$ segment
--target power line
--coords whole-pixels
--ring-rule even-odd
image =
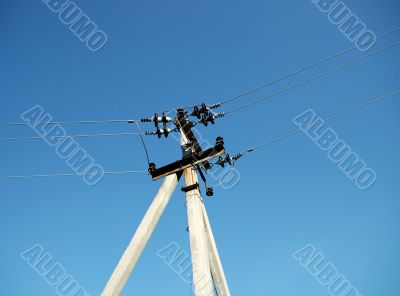
[[[129,123],[140,122],[140,120],[134,120],[131,119],[127,120],[93,120],[65,121],[56,121],[44,122],[44,124],[54,125],[57,124],[100,124],[121,123]],[[7,126],[21,126],[30,125],[29,123],[25,122],[8,122],[4,123],[0,123],[0,125]]]
[[[82,138],[103,137],[125,136],[140,135],[140,133],[139,133],[132,132],[126,133],[110,133],[90,134],[79,134],[75,135],[57,136],[52,136],[48,138],[50,138],[61,139],[69,137],[76,138]],[[6,137],[0,138],[0,141],[16,141],[35,140],[43,140],[47,138],[45,137],[36,136],[33,136],[29,137]]]
[[[65,124],[65,125],[69,124],[73,125],[74,124],[115,124],[126,123],[130,124],[135,123],[145,122],[149,119],[145,118],[147,119],[121,119],[99,120],[83,120],[61,121],[53,121],[43,122],[43,124],[48,125]],[[0,122],[0,126],[22,126],[31,125],[30,123],[24,122]],[[162,113],[160,114],[164,114],[176,111],[176,109],[170,109],[172,110],[160,112]],[[189,108],[190,107],[185,107],[185,109]]]
[[[316,62],[290,73],[275,80],[266,83],[259,86],[255,88],[242,93],[229,99],[222,102],[221,104],[226,104],[234,101],[245,96],[256,92],[264,88],[272,85],[287,79],[317,66],[332,60],[344,55],[358,48],[357,46],[353,46],[353,47],[337,53],[328,57],[322,59]],[[400,27],[398,27],[381,35],[376,38],[375,41],[400,31]],[[366,45],[374,41],[371,40],[361,45]]]
[[[251,94],[268,86],[275,84],[300,73],[324,63],[334,59],[352,51],[358,48],[357,46],[353,46],[353,47],[337,53],[328,57],[322,59],[314,63],[299,69],[295,71],[270,82],[261,85],[255,88],[240,94],[220,103],[225,104],[234,101],[244,96]],[[46,122],[46,124],[99,124],[122,123],[130,123],[141,122],[141,120],[125,119],[123,120],[88,120],[66,121],[56,121]],[[20,126],[29,125],[29,123],[23,122],[0,122],[0,126]],[[375,41],[400,31],[400,26],[392,30],[385,33],[377,37]],[[169,109],[160,113],[166,113],[176,111],[176,109]],[[189,109],[195,106],[187,106],[180,109]],[[361,45],[366,45],[374,41],[370,40]]]
[[[258,103],[272,98],[278,95],[286,92],[297,87],[308,83],[337,71],[356,63],[369,58],[393,47],[400,45],[400,42],[395,42],[390,45],[375,51],[362,57],[353,60],[340,66],[334,68],[330,70],[326,71],[307,79],[283,89],[277,91],[267,96],[253,101],[236,108],[224,113],[229,114],[243,109]]]
[[[60,173],[56,174],[45,174],[25,175],[4,176],[0,176],[0,179],[26,179],[37,178],[56,177],[67,177],[78,176],[82,176],[95,175],[92,173],[75,174],[73,173]],[[104,175],[122,175],[129,174],[144,173],[148,173],[147,170],[128,170],[126,171],[108,171],[104,172]]]
[[[326,122],[332,121],[340,117],[342,117],[373,104],[387,99],[393,96],[400,94],[400,90],[398,90],[382,96],[381,96],[348,109],[342,112],[333,115],[327,118],[325,121]],[[85,174],[63,173],[58,174],[46,174],[26,175],[0,176],[0,179],[27,179],[36,178],[55,177],[59,177],[78,176],[93,175],[90,173]],[[257,146],[248,149],[239,155],[243,156],[247,154],[258,150],[264,147],[283,140],[290,137],[302,132],[301,129],[296,129],[296,130],[269,141]],[[132,170],[128,171],[107,171],[103,173],[106,175],[121,175],[139,173],[149,173],[145,170]]]
[[[398,90],[388,94],[378,97],[358,105],[348,109],[344,111],[333,115],[324,120],[326,121],[324,122],[329,122],[341,117],[345,116],[351,113],[364,108],[372,104],[379,103],[377,102],[383,101],[389,98],[400,94],[400,90]],[[297,129],[295,130],[276,138],[268,141],[260,145],[248,149],[242,153],[240,154],[243,155],[253,152],[260,149],[264,147],[283,140],[300,133],[303,131],[301,129]]]

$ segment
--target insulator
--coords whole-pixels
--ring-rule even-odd
[[[204,103],[202,103],[201,106],[195,106],[194,105],[193,110],[190,114],[190,116],[195,116],[199,119],[201,119],[201,114],[204,114],[208,116],[210,112],[209,110],[221,108],[222,103],[217,103],[209,106]],[[219,112],[217,115],[221,116],[221,114]],[[216,118],[220,118],[218,117],[213,117]]]
[[[204,115],[208,115],[209,111],[208,113],[208,108],[206,104],[204,103],[202,103],[201,108],[201,113],[206,114]]]
[[[162,129],[163,135],[164,133],[165,138],[167,138],[171,132],[171,129],[166,128],[165,127],[163,131]]]
[[[213,114],[215,119],[225,118],[223,117],[225,117],[225,113],[223,112],[219,113],[215,113]]]
[[[232,160],[233,160],[230,156],[229,154],[226,154],[225,162],[229,164],[230,165],[232,165]]]
[[[201,119],[201,116],[200,111],[198,107],[199,106],[194,106],[193,111],[190,115],[193,116],[195,116],[199,119]]]
[[[157,117],[155,116],[151,118],[144,118],[140,120],[140,121],[144,123],[147,122],[154,122],[156,126],[157,126],[159,122],[167,123],[172,121],[172,118],[164,115],[161,117],[157,116]],[[130,121],[127,122],[131,123]],[[134,122],[133,120],[132,123]]]
[[[216,138],[216,146],[220,145],[223,146],[224,146],[224,139],[223,138],[219,136],[219,137]]]
[[[163,132],[158,126],[157,128],[156,135],[159,137],[157,138],[161,138],[161,136],[163,133]]]
[[[221,156],[220,156],[217,161],[216,164],[221,166],[223,169],[225,166],[225,159]]]
[[[213,113],[209,113],[207,120],[213,124],[215,124],[215,119],[214,121],[215,118]]]
[[[153,121],[156,127],[158,127],[159,122],[160,120],[158,119],[160,119],[157,113],[156,112],[153,118]]]
[[[208,107],[211,109],[217,109],[221,107],[222,103],[218,103],[214,104]]]
[[[168,122],[167,118],[163,112],[163,114],[161,120],[161,121],[163,124],[164,128],[165,128]]]
[[[244,155],[241,153],[239,153],[237,154],[231,158],[233,161],[236,161],[242,157]]]
[[[226,157],[219,156],[219,157],[216,163],[214,164],[219,165],[223,168],[225,167],[225,164],[228,164],[232,166],[233,164],[234,158],[230,157],[230,155],[228,154],[226,154]]]
[[[145,135],[157,135],[159,139],[163,135],[167,138],[171,132],[177,131],[175,130],[177,129],[172,130],[168,128],[163,129],[157,128],[158,129],[154,132],[149,131],[145,132]]]
[[[205,113],[202,117],[201,122],[202,123],[206,126],[208,126],[208,117]]]
[[[164,114],[163,115],[160,119],[159,117],[159,121],[164,122],[162,123],[167,123],[172,121],[172,118],[167,116]]]

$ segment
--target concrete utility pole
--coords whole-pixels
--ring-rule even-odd
[[[184,110],[179,109],[177,117],[173,120],[180,134],[183,156],[182,160],[158,169],[151,163],[149,171],[154,180],[165,177],[163,184],[137,230],[101,295],[106,296],[116,296],[120,295],[167,205],[183,173],[186,186],[182,188],[186,195],[186,199],[193,273],[194,296],[214,296],[214,286],[218,296],[230,296],[229,290],[203,200],[200,193],[197,171],[198,169],[204,181],[204,177],[200,167],[207,168],[211,167],[208,161],[213,158],[224,154],[223,139],[218,137],[216,146],[205,151],[201,149],[191,129],[194,125],[186,118]],[[156,122],[156,126],[159,121],[164,122],[164,131],[157,130],[156,134],[165,133],[165,125],[166,117],[159,118],[157,113],[152,121]],[[212,191],[207,187],[207,195],[212,195]],[[203,108],[204,113],[207,111]]]
[[[120,295],[139,259],[162,215],[178,183],[179,178],[177,174],[173,174],[166,177],[159,191],[140,224],[128,247],[124,253],[110,279],[101,295],[104,296],[116,296]]]

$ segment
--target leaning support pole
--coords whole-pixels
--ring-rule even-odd
[[[222,265],[217,248],[214,238],[210,223],[208,217],[204,204],[202,204],[202,209],[205,227],[209,245],[209,253],[210,265],[211,271],[218,296],[230,296],[230,293],[227,282]]]
[[[159,191],[140,224],[129,245],[119,262],[116,268],[108,282],[101,296],[118,296],[122,291],[137,262],[139,259],[168,203],[178,183],[180,176],[174,174],[166,177]]]

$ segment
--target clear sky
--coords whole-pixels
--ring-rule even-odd
[[[107,45],[97,52],[90,51],[42,1],[0,1],[0,122],[21,122],[20,114],[36,105],[40,105],[57,120],[93,120],[149,117],[157,111],[205,102],[212,103],[226,99],[353,45],[310,0],[190,1],[75,1],[78,6],[108,35]],[[303,133],[278,142],[245,157],[235,164],[241,175],[240,183],[232,190],[217,188],[215,196],[205,200],[232,295],[327,296],[329,291],[292,258],[292,253],[311,243],[364,295],[399,296],[400,292],[398,267],[400,263],[399,138],[399,100],[397,96],[328,123],[336,132],[377,174],[377,182],[368,190],[361,190]],[[79,177],[14,180],[0,180],[0,228],[1,240],[0,295],[37,296],[57,295],[55,290],[20,257],[20,253],[39,243],[92,295],[99,295],[102,290],[161,183],[152,181],[147,174],[107,176],[96,186],[89,186]],[[292,118],[311,107],[324,118],[375,97],[400,89],[400,71],[399,48],[395,47],[369,59],[224,118],[211,128],[200,128],[202,135],[212,143],[217,135],[224,136],[226,149],[233,154],[291,131],[295,128]],[[123,295],[190,295],[190,287],[155,255],[157,251],[173,241],[189,252],[184,194],[177,190],[127,286]],[[71,168],[44,141],[0,142],[0,175],[18,175],[72,173]],[[147,164],[139,136],[76,139],[100,165],[110,171],[147,169]],[[399,26],[399,4],[396,0],[349,1],[345,4],[374,32],[379,35]],[[363,55],[359,50],[226,106],[225,111]],[[172,138],[159,140],[151,137],[146,139],[151,159],[159,165],[174,161],[180,157],[180,147]],[[135,132],[133,124],[65,126],[69,134]],[[33,130],[25,126],[0,126],[0,137],[37,136]],[[399,40],[399,33],[378,41],[374,50]],[[150,123],[143,130],[154,130]]]

